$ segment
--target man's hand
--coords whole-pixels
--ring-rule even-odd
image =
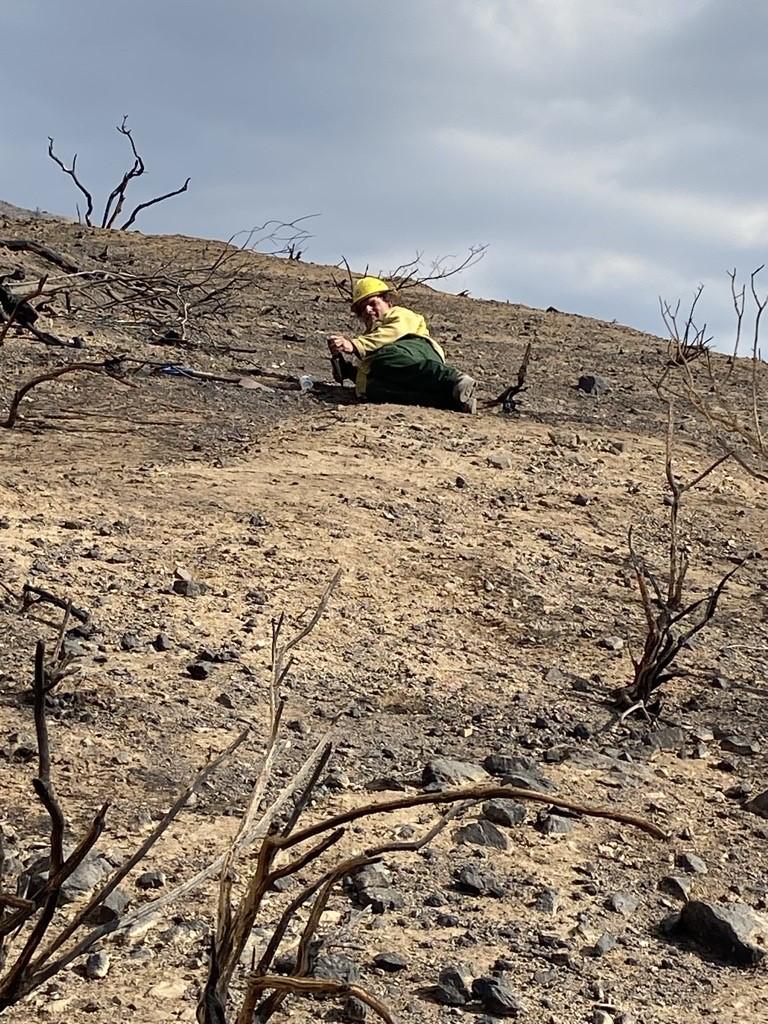
[[[329,337],[328,342],[328,347],[332,354],[338,353],[347,354],[354,354],[355,350],[351,341],[343,335],[334,335]]]

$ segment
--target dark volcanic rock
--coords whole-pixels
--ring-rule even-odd
[[[435,1001],[442,1005],[453,1006],[464,1006],[472,999],[472,985],[474,973],[471,967],[464,962],[444,968],[440,973],[437,984],[431,989],[431,994]]]
[[[692,879],[676,875],[669,875],[662,878],[659,884],[659,889],[685,901],[689,900],[693,885]]]
[[[552,784],[541,772],[537,762],[531,758],[523,756],[498,754],[491,754],[484,759],[483,766],[490,774],[502,778],[503,784],[526,789],[550,789]]]
[[[174,593],[190,598],[196,598],[206,593],[208,589],[206,584],[190,579],[174,579],[172,587]]]
[[[679,914],[666,921],[665,928],[672,935],[691,939],[707,951],[728,962],[741,966],[755,965],[765,957],[768,938],[768,921],[754,913],[749,907],[741,904],[722,905],[695,900],[687,902]]]
[[[516,993],[500,978],[493,976],[477,978],[472,984],[472,992],[475,998],[479,1000],[484,1010],[493,1015],[500,1016],[517,1016],[523,1009],[522,1003]]]
[[[335,979],[347,984],[353,984],[360,980],[361,975],[360,970],[351,958],[343,954],[320,954],[315,959],[310,970],[313,977],[325,979]]]
[[[574,824],[573,819],[568,818],[557,814],[547,814],[541,818],[538,824],[539,831],[546,835],[565,835],[572,831]]]
[[[494,824],[509,827],[520,824],[525,820],[527,812],[525,805],[508,799],[495,799],[487,802],[483,805],[482,812],[485,818]]]
[[[458,842],[499,849],[508,849],[508,842],[505,836],[494,824],[486,820],[480,820],[469,824],[458,829],[455,834]]]
[[[398,972],[407,968],[408,962],[403,956],[395,952],[383,952],[373,957],[373,964],[380,969],[392,973]]]
[[[744,805],[745,809],[764,818],[768,818],[768,790],[765,790],[749,800]]]
[[[130,902],[130,895],[118,886],[99,904],[90,911],[86,917],[87,922],[94,925],[106,924],[119,920],[127,908]]]
[[[457,887],[463,892],[473,895],[501,898],[505,895],[506,887],[503,882],[490,872],[481,869],[473,865],[466,865],[455,872]]]
[[[598,397],[608,390],[608,383],[602,376],[595,374],[584,374],[579,377],[577,388],[580,392]]]
[[[380,865],[369,865],[349,879],[348,886],[352,893],[355,901],[361,907],[371,907],[372,911],[379,914],[389,910],[398,909],[402,907],[404,903],[402,896],[392,886],[392,874],[388,869]]]

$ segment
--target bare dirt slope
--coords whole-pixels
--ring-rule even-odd
[[[47,327],[63,337],[84,336],[88,359],[116,353],[225,373],[256,367],[280,374],[260,391],[138,371],[133,389],[95,375],[71,375],[33,390],[15,430],[0,430],[0,580],[10,592],[0,591],[0,787],[6,851],[26,864],[45,849],[45,815],[30,793],[34,767],[16,734],[33,732],[27,688],[35,640],[55,638],[60,614],[45,604],[21,614],[15,595],[26,581],[70,599],[91,614],[95,632],[69,638],[81,673],[61,685],[50,706],[54,774],[73,827],[81,830],[104,798],[113,802],[100,848],[115,857],[145,835],[194,769],[248,724],[254,736],[179,820],[142,868],[163,871],[168,889],[223,850],[258,769],[266,730],[270,619],[284,611],[293,627],[340,567],[344,576],[324,619],[300,649],[287,685],[285,770],[295,767],[336,719],[337,755],[309,815],[352,807],[385,790],[419,789],[424,765],[438,756],[479,763],[490,754],[528,756],[561,795],[646,815],[670,833],[665,843],[613,822],[579,818],[565,835],[545,835],[533,804],[499,850],[464,843],[451,825],[427,851],[391,862],[402,906],[380,914],[358,911],[340,890],[323,924],[324,952],[347,954],[402,1021],[472,1020],[479,1010],[438,1006],[428,992],[445,966],[465,961],[477,977],[497,968],[521,998],[523,1022],[641,1021],[645,1024],[768,1021],[765,967],[739,969],[662,935],[659,923],[682,902],[661,884],[666,875],[682,876],[696,898],[767,911],[768,822],[742,808],[743,799],[765,787],[764,729],[768,694],[768,585],[762,558],[749,562],[729,586],[717,617],[683,659],[688,675],[669,684],[661,723],[632,722],[611,729],[610,691],[632,679],[626,640],[637,644],[644,621],[627,559],[626,528],[634,523],[636,545],[664,565],[663,412],[646,380],[665,361],[664,343],[618,325],[418,289],[408,300],[424,310],[452,360],[477,373],[489,398],[514,379],[525,342],[534,342],[529,388],[519,416],[486,411],[472,418],[434,410],[356,405],[326,387],[304,396],[285,381],[305,373],[327,380],[322,335],[349,323],[328,269],[253,256],[239,305],[185,345],[168,349],[104,321],[84,323],[52,307]],[[102,980],[88,980],[77,963],[4,1015],[10,1021],[194,1020],[214,899],[209,887],[171,909],[144,934],[106,944],[112,967]],[[690,501],[691,593],[703,594],[739,557],[765,545],[766,493],[726,463]],[[79,260],[99,252],[143,266],[207,251],[202,241],[90,232],[72,224],[13,221],[3,234],[37,238]],[[1,403],[34,372],[73,357],[10,332],[0,353]],[[435,816],[421,810],[354,827],[344,842],[352,850],[426,826]],[[681,474],[692,477],[707,463],[706,439],[688,419],[675,453]],[[455,872],[466,864],[492,869],[504,888],[500,899],[458,892]],[[291,1001],[293,1020],[338,1019],[338,1005]],[[597,399],[575,390],[581,373],[602,374],[609,388]],[[30,278],[43,269],[30,255],[0,251],[6,272],[22,265]],[[376,953],[401,953],[405,967],[393,976],[372,964]],[[179,574],[208,585],[197,598],[173,592]],[[139,890],[132,875],[125,887],[134,907],[158,894]],[[686,853],[703,859],[707,873],[694,873],[676,862]],[[200,653],[211,668],[205,680],[189,675]],[[275,893],[262,926],[289,897]]]

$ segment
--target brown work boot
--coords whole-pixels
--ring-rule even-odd
[[[458,411],[469,414],[474,414],[477,410],[477,400],[475,394],[477,386],[475,380],[470,376],[466,374],[461,374],[455,384],[453,391],[453,397],[457,405]]]

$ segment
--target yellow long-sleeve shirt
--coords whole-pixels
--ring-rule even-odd
[[[359,397],[365,395],[368,373],[372,355],[379,349],[386,345],[391,344],[408,335],[415,335],[428,341],[440,358],[445,362],[445,354],[441,346],[430,337],[426,321],[422,315],[401,306],[392,306],[386,312],[383,317],[376,322],[371,329],[351,339],[356,354],[361,360],[356,377],[356,391]]]

